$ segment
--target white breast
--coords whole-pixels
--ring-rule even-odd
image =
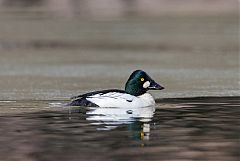
[[[145,106],[150,106],[155,105],[155,101],[152,95],[148,93],[146,93],[137,97],[140,99],[144,102]]]
[[[125,93],[111,92],[104,94],[103,95],[99,94],[87,97],[86,99],[91,102],[101,107],[119,107],[124,108],[124,107],[128,108],[132,108],[141,107],[151,106],[155,105],[155,102],[153,97],[148,93],[146,93],[140,96],[136,96],[138,97]]]

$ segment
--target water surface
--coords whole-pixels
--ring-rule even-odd
[[[144,160],[159,161],[168,160],[173,161],[188,160],[237,161],[239,158],[239,134],[240,130],[239,125],[240,104],[239,97],[207,97],[203,98],[160,99],[155,107],[147,107],[135,109],[101,108],[77,108],[63,106],[67,101],[0,101],[1,114],[0,119],[0,160],[10,161],[19,160],[47,161],[76,160],[92,160],[96,161],[101,160],[107,161],[128,160],[139,161]]]
[[[156,98],[194,97],[205,96],[239,96],[239,19],[238,8],[230,13],[214,14],[207,13],[201,14],[162,14],[156,17],[147,18],[143,16],[115,18],[109,19],[86,19],[76,16],[70,18],[52,15],[52,11],[47,8],[42,8],[37,5],[32,8],[31,5],[27,7],[11,8],[0,4],[0,57],[0,100],[49,100],[67,99],[72,96],[94,90],[117,88],[123,89],[124,85],[132,71],[139,69],[146,71],[154,80],[165,87],[164,92],[154,92]],[[16,4],[21,0],[15,0]],[[26,4],[31,2],[24,0]],[[42,1],[47,4],[48,0]]]

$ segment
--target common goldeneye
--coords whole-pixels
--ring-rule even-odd
[[[124,107],[131,108],[142,107],[151,106],[155,105],[155,101],[151,94],[147,93],[148,90],[161,90],[165,88],[161,86],[157,83],[145,72],[141,70],[135,70],[130,76],[125,85],[125,90],[113,89],[97,91],[92,92],[73,97],[72,102],[68,105],[73,106],[78,106],[99,107]]]

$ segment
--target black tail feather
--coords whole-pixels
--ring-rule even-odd
[[[92,107],[100,107],[94,103],[93,103],[89,101],[85,98],[81,98],[79,99],[73,100],[72,102],[67,105],[70,106],[77,106]]]

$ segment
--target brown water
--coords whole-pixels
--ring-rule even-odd
[[[2,5],[0,17],[0,88],[0,100],[65,100],[77,94],[99,89],[122,88],[132,71],[138,69],[144,70],[166,88],[163,92],[154,92],[155,98],[165,98],[207,96],[239,96],[239,19],[237,10],[214,14],[207,12],[203,14],[161,14],[155,17],[144,18],[144,16],[109,18],[90,17],[86,19],[76,15],[72,17],[63,17],[53,14],[49,8],[45,8],[34,4],[24,7],[24,4],[31,1],[24,1],[23,5],[10,7]]]
[[[205,160],[214,161],[235,161],[239,160],[240,108],[240,97],[208,97],[202,98],[160,99],[155,107],[148,107],[135,109],[101,108],[82,108],[64,107],[65,101],[1,101],[0,104],[1,111],[7,108],[8,112],[0,114],[0,160],[9,161],[54,161],[77,160],[112,161],[123,160],[144,161],[148,160],[155,161],[180,161],[184,160],[191,161],[201,161]]]

